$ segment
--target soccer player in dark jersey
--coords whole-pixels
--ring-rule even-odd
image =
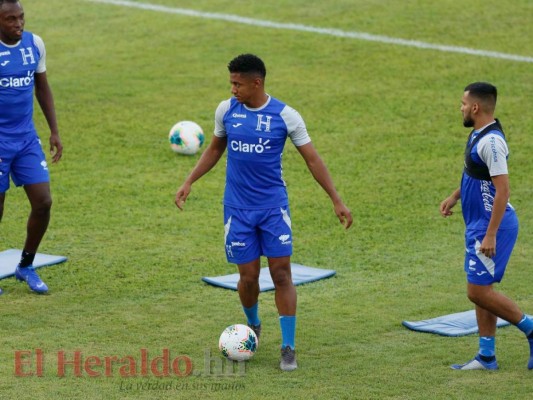
[[[232,98],[221,102],[216,111],[214,137],[196,165],[176,194],[175,203],[181,210],[190,192],[192,184],[214,167],[227,149],[226,183],[224,197],[224,213],[225,249],[228,262],[237,264],[240,276],[238,292],[248,323],[259,336],[261,332],[261,322],[258,315],[260,256],[267,257],[269,269],[275,288],[275,301],[279,314],[282,339],[280,368],[286,372],[298,368],[295,355],[296,291],[291,279],[292,231],[287,191],[282,175],[282,153],[287,137],[295,145],[313,176],[330,197],[336,214],[342,224],[348,229],[352,223],[352,216],[337,192],[325,165],[312,144],[303,119],[294,109],[265,92],[266,69],[262,60],[253,54],[241,54],[228,64]]]
[[[514,209],[509,202],[510,193],[507,160],[509,153],[502,126],[494,117],[498,90],[491,84],[483,82],[469,84],[464,90],[461,109],[464,127],[473,128],[468,139],[465,152],[465,164],[460,187],[441,203],[440,208],[441,215],[445,217],[452,215],[452,209],[460,199],[466,228],[465,239],[466,250],[464,268],[467,279],[467,296],[475,305],[476,315],[479,331],[479,352],[473,359],[463,364],[456,364],[451,367],[458,370],[472,370],[477,369],[494,370],[498,368],[495,352],[495,338],[497,319],[499,317],[517,326],[527,336],[530,348],[529,369],[533,369],[533,320],[527,317],[513,301],[495,290],[492,285],[501,281],[517,238],[518,230],[518,220]]]
[[[58,131],[53,96],[46,77],[45,46],[40,36],[24,31],[25,16],[23,8],[19,0],[0,0],[0,221],[2,217],[6,193],[9,187],[10,176],[16,186],[23,186],[31,206],[31,210],[27,224],[27,234],[20,262],[16,269],[15,275],[18,280],[26,281],[31,290],[40,293],[47,292],[48,288],[35,271],[32,265],[36,253],[48,226],[52,201],[50,191],[48,166],[33,121],[33,97],[34,93],[46,119],[51,132],[49,142],[53,163],[60,160],[63,148]]]

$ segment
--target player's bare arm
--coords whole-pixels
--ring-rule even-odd
[[[302,146],[298,146],[297,149],[304,159],[308,168],[315,179],[327,193],[333,203],[335,213],[339,219],[340,223],[344,225],[346,230],[353,224],[353,218],[349,209],[345,205],[336,190],[330,175],[326,166],[311,142],[310,142]]]
[[[192,185],[195,182],[212,169],[218,162],[224,153],[227,141],[225,138],[220,138],[214,135],[210,144],[202,154],[198,162],[190,174],[182,185],[178,190],[175,197],[175,205],[182,211],[187,198],[190,193]]]
[[[63,150],[63,146],[59,134],[52,91],[51,90],[47,80],[46,72],[44,72],[35,74],[35,95],[47,122],[51,133],[49,141],[50,147],[50,152],[52,156],[52,162],[55,163],[61,159]]]
[[[461,194],[460,189],[458,188],[447,198],[443,201],[441,202],[440,207],[440,212],[443,217],[447,217],[453,215],[453,213],[452,208],[456,205],[460,198]]]

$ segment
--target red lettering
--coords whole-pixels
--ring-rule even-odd
[[[37,370],[36,374],[38,377],[42,377],[43,375],[43,367],[44,355],[42,349],[36,349],[36,370]]]
[[[74,351],[74,360],[70,361],[65,360],[65,351],[59,351],[57,355],[58,360],[57,365],[57,374],[60,378],[65,376],[65,365],[73,365],[74,369],[74,374],[77,378],[82,376],[81,367],[81,351]]]
[[[136,364],[135,359],[131,356],[124,356],[120,361],[121,363],[125,364],[127,364],[120,367],[119,372],[121,377],[131,377],[136,376]]]
[[[106,357],[105,358],[105,376],[108,377],[112,377],[113,375],[112,366],[113,362],[119,361],[118,360],[118,356],[108,356]]]
[[[25,373],[23,370],[25,365],[31,366],[31,360],[27,359],[26,360],[26,356],[31,356],[32,352],[30,351],[15,351],[15,375],[19,377],[23,377],[32,376],[33,374],[34,373],[30,372]]]
[[[95,356],[90,356],[86,358],[84,365],[85,372],[91,377],[97,377],[101,375],[101,373],[92,369],[93,366],[99,366],[103,365],[99,357]]]
[[[175,358],[172,363],[172,369],[174,374],[181,377],[188,376],[192,373],[193,366],[192,361],[189,357],[185,356],[180,356],[176,358]],[[180,360],[181,362],[182,360],[185,365],[185,369],[183,372],[180,368]]]
[[[163,349],[163,356],[154,358],[151,363],[151,370],[153,375],[157,377],[161,377],[163,376],[168,377],[169,375],[169,362],[170,354],[169,349]],[[162,371],[159,371],[158,366],[161,362],[162,364]]]
[[[141,349],[141,376],[147,376],[148,372],[148,353],[146,349]]]

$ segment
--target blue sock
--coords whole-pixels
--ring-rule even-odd
[[[529,343],[530,351],[530,358],[528,364],[528,369],[533,369],[533,320],[524,314],[524,315],[520,321],[516,326],[522,331],[526,334]]]
[[[282,336],[282,347],[290,346],[294,351],[295,345],[295,336],[296,320],[296,316],[281,316],[279,317]]]
[[[518,324],[516,324],[517,328],[524,332],[526,336],[530,337],[533,333],[533,320],[529,318],[524,314],[522,318]]]
[[[246,315],[248,324],[258,326],[256,325],[260,325],[260,320],[258,316],[258,303],[257,303],[251,307],[247,308],[243,306],[243,308],[245,315]]]
[[[495,337],[493,336],[480,336],[479,339],[479,354],[482,356],[487,357],[491,357],[495,356]]]

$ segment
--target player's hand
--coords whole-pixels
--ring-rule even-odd
[[[487,257],[491,258],[495,256],[496,252],[496,235],[486,234],[480,246],[479,251]]]
[[[341,224],[345,225],[345,229],[347,229],[351,226],[353,222],[353,218],[350,211],[344,204],[341,203],[335,206],[335,212]]]
[[[190,192],[191,188],[191,186],[186,184],[183,184],[178,190],[175,197],[175,203],[177,207],[181,210],[183,210],[183,207]]]
[[[439,208],[440,212],[443,217],[447,217],[453,215],[453,213],[452,209],[456,204],[458,200],[455,197],[451,196],[442,201]]]
[[[62,143],[58,134],[51,134],[49,141],[50,145],[50,153],[52,156],[52,163],[57,163],[61,158],[62,157],[63,147]]]

